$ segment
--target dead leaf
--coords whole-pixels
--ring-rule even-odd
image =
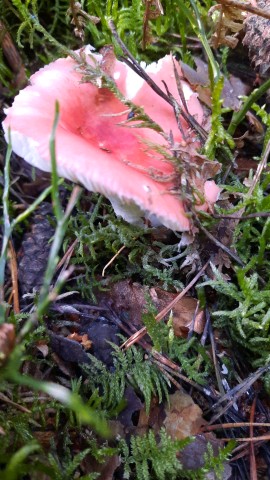
[[[146,312],[147,303],[146,298],[150,295],[152,301],[157,310],[160,311],[170,303],[178,294],[165,291],[157,287],[148,288],[137,283],[133,283],[128,280],[123,280],[113,285],[110,291],[110,299],[114,310],[131,324],[137,328],[142,327],[142,314]],[[197,300],[191,297],[185,296],[173,307],[173,325],[176,336],[186,336],[190,329],[191,324],[193,323],[193,318],[197,305]],[[203,311],[199,309],[195,318],[194,331],[199,334],[203,331],[205,319]]]
[[[211,7],[209,11],[209,15],[213,15],[213,19],[218,12],[218,18],[215,22],[215,31],[211,38],[211,41],[214,47],[217,48],[222,45],[227,46],[231,48],[235,48],[237,46],[238,42],[237,34],[244,28],[244,21],[247,16],[247,12],[237,8],[225,5],[218,4]]]
[[[247,175],[248,174],[250,170],[252,170],[256,171],[256,170],[258,166],[258,161],[243,156],[239,157],[241,156],[237,157],[236,164],[234,168],[234,171],[238,174],[242,174],[243,172]],[[267,169],[264,170],[269,172],[269,168]]]
[[[113,355],[112,357],[113,348],[111,344],[112,343],[119,345],[120,342],[118,334],[120,333],[119,327],[107,318],[105,317],[100,317],[92,322],[85,329],[88,335],[91,339],[93,343],[91,352],[97,359],[101,361],[109,368],[113,367]]]
[[[48,356],[49,350],[48,345],[43,343],[40,343],[36,345],[36,347],[42,354],[44,358]]]
[[[193,322],[197,306],[198,301],[192,297],[184,296],[175,306],[172,311],[173,313],[173,327],[175,336],[180,337],[186,337],[190,329]],[[158,310],[162,310],[166,306],[175,299],[178,294],[170,293],[156,287],[150,289],[150,295],[152,299],[154,304]],[[205,323],[205,316],[203,310],[199,309],[195,317],[194,328],[193,330],[200,335],[203,331]]]
[[[87,478],[90,473],[99,473],[98,480],[113,480],[115,470],[120,466],[121,462],[119,455],[114,455],[105,457],[102,462],[98,462],[93,456],[87,455],[81,463],[81,467]],[[124,434],[121,432],[121,436]]]
[[[146,412],[145,406],[140,412],[138,423],[136,430],[137,434],[142,436],[149,431],[149,428],[153,428],[157,435],[163,425],[164,417],[165,419],[164,405],[160,403],[158,397],[152,396],[151,403],[150,407],[149,412]]]
[[[184,76],[195,89],[198,93],[199,99],[209,107],[212,105],[210,83],[208,72],[208,65],[204,61],[197,57],[194,58],[197,69],[196,71],[183,62],[180,62],[182,70]],[[238,109],[240,105],[240,101],[239,96],[249,95],[250,87],[237,77],[230,75],[229,78],[225,78],[223,90],[221,96],[223,100],[223,106],[227,108]]]
[[[167,433],[174,439],[180,440],[197,434],[202,426],[206,424],[205,420],[202,417],[202,411],[199,406],[195,404],[192,398],[187,394],[179,390],[169,396],[170,404],[166,406],[165,410],[166,414],[166,417],[164,421],[164,425]]]
[[[145,5],[145,10],[143,20],[143,32],[142,47],[144,50],[146,46],[153,41],[151,34],[151,28],[148,21],[156,19],[160,16],[164,14],[163,8],[161,4],[160,0],[143,0],[143,1]]]
[[[107,300],[115,311],[117,313],[122,316],[124,320],[131,324],[136,328],[140,328],[142,325],[141,319],[143,310],[145,306],[145,291],[143,287],[138,283],[133,283],[129,280],[123,280],[112,285],[108,293],[104,292],[102,296],[103,300]]]
[[[13,324],[9,323],[4,323],[0,325],[0,364],[3,364],[7,359],[9,355],[12,351],[14,347],[15,343],[15,328]]]
[[[85,350],[87,350],[91,349],[93,342],[89,339],[87,334],[85,334],[81,335],[75,332],[67,336],[67,338],[72,340],[76,341],[82,345]]]
[[[0,20],[0,37],[1,49],[8,65],[14,74],[15,74],[12,82],[15,88],[21,88],[26,85],[28,80],[24,66],[22,62],[22,59],[13,41],[11,36],[8,31],[6,25]]]
[[[53,440],[55,440],[55,436],[56,436],[54,431],[49,431],[51,430],[46,431],[42,430],[43,431],[37,431],[37,430],[33,432],[33,434],[34,438],[38,441],[43,448],[45,450],[49,450]],[[48,424],[47,427],[48,429]]]

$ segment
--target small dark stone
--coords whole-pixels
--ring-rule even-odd
[[[134,423],[133,418],[134,418],[134,414],[139,411],[143,408],[143,404],[140,399],[137,395],[134,390],[131,386],[129,386],[125,389],[124,398],[127,402],[126,406],[119,415],[118,419],[124,427],[130,428],[129,429],[134,427]]]
[[[90,363],[89,357],[84,349],[80,343],[76,341],[66,338],[62,336],[51,333],[50,336],[50,344],[53,351],[62,359],[67,362],[77,363],[79,364],[86,363]]]
[[[91,325],[87,327],[86,334],[87,332],[88,337],[93,343],[91,352],[97,359],[101,361],[109,367],[113,366],[113,362],[112,355],[113,347],[108,343],[110,342],[119,345],[119,328],[108,319],[104,317],[99,317],[98,319],[91,323]]]

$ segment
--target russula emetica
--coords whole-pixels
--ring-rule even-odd
[[[83,185],[89,190],[101,193],[109,199],[116,213],[130,222],[135,222],[142,217],[154,218],[167,227],[176,231],[189,231],[191,227],[190,219],[185,210],[184,204],[176,190],[180,184],[174,165],[153,147],[153,143],[167,148],[165,138],[150,128],[132,128],[128,125],[118,125],[127,119],[126,107],[109,89],[99,88],[91,83],[82,83],[82,75],[78,70],[75,61],[70,58],[60,58],[36,72],[30,79],[30,85],[23,89],[15,98],[12,106],[6,110],[7,116],[3,123],[6,140],[10,128],[13,151],[32,165],[44,171],[51,171],[49,142],[55,111],[55,102],[58,101],[60,106],[60,119],[56,134],[56,154],[58,175]],[[175,119],[173,109],[160,97],[137,75],[124,64],[115,59],[110,66],[110,73],[123,95],[134,103],[144,108],[145,112],[168,134],[173,135],[174,141],[179,143],[183,140]],[[163,79],[175,97],[179,97],[174,76],[172,58],[168,56],[145,68],[148,73],[163,90]],[[202,108],[196,95],[184,81],[182,86],[190,114],[194,115],[200,124],[203,117]],[[220,190],[213,181],[205,181],[202,193],[206,201],[197,208],[205,210],[216,201]],[[95,55],[95,62],[101,63],[103,59],[102,55]],[[88,62],[93,64],[93,58],[90,54]]]

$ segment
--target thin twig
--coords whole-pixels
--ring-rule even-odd
[[[250,442],[250,479],[253,480],[257,480],[257,473],[256,462],[254,444],[253,442]],[[254,430],[253,425],[255,413],[256,405],[256,397],[255,397],[253,402],[252,403],[250,414],[250,437],[253,438],[254,436]]]
[[[178,108],[181,114],[184,119],[190,126],[194,130],[195,130],[200,137],[203,141],[207,139],[207,134],[201,126],[194,117],[184,111],[181,107],[176,100],[173,101],[152,79],[141,66],[133,56],[119,36],[113,21],[109,19],[108,24],[113,36],[118,44],[121,48],[125,56],[119,58],[122,60],[134,71],[145,80],[152,89],[162,98],[173,107],[174,107],[173,103],[177,103]]]
[[[223,250],[226,254],[236,261],[237,263],[243,267],[245,266],[244,262],[240,259],[240,257],[231,250],[221,242],[212,235],[201,223],[197,215],[195,213],[194,218],[195,222],[206,236],[212,242],[218,247]]]
[[[252,374],[240,384],[235,387],[228,392],[222,397],[211,407],[211,411],[216,409],[221,406],[224,401],[228,401],[228,403],[215,415],[210,420],[209,424],[216,422],[243,394],[245,394],[254,382],[270,369],[269,365],[260,368],[253,374]]]
[[[266,218],[270,217],[270,212],[255,212],[253,213],[241,216],[241,218],[239,218],[239,216],[235,214],[221,215],[223,214],[212,214],[213,218],[220,219],[233,219],[241,221],[243,220],[247,220],[253,218],[257,218],[263,217],[261,218]]]
[[[24,413],[31,414],[32,414],[31,410],[30,410],[23,406],[19,404],[14,402],[11,400],[5,395],[1,392],[0,393],[0,401],[4,402],[16,408]],[[40,426],[38,423],[37,426]]]
[[[181,384],[175,380],[175,379],[164,367],[164,365],[159,362],[155,361],[153,362],[162,373],[170,382],[176,386],[176,388],[180,390],[181,388]]]
[[[104,277],[106,269],[110,266],[119,255],[126,247],[127,246],[123,245],[110,260],[105,266],[102,271],[102,277]]]
[[[225,429],[244,428],[250,428],[251,424],[251,422],[237,422],[235,423],[225,423],[211,425],[207,425],[202,428],[202,432],[213,431],[221,429]],[[270,423],[269,423],[252,422],[252,426],[255,427],[266,427],[270,428]]]
[[[62,258],[58,263],[57,267],[56,268],[56,272],[64,265],[66,269],[67,265],[66,261],[67,262],[69,263],[71,256],[73,255],[74,249],[78,243],[78,238],[76,238],[74,242],[70,245]]]
[[[157,322],[161,321],[179,301],[183,297],[184,297],[189,290],[193,287],[204,272],[211,261],[209,259],[189,284],[179,293],[175,299],[170,302],[161,312],[159,312],[155,318]],[[147,332],[146,326],[138,331],[134,334],[121,345],[121,348],[128,348],[142,338]]]
[[[265,442],[270,440],[270,434],[265,435],[256,437],[236,438],[221,438],[220,440],[228,442],[228,441],[233,440],[237,441],[238,442],[259,442],[263,441]]]
[[[166,356],[152,349],[152,345],[143,339],[138,341],[139,345],[148,353],[150,361],[156,364],[162,366],[162,369],[172,375],[176,376],[183,382],[189,385],[203,394],[215,401],[220,396],[218,392],[216,396],[208,389],[199,385],[195,382],[184,375],[183,376],[181,367],[171,360]],[[128,323],[128,326],[117,317],[115,313],[111,309],[111,317],[114,322],[126,333],[130,335],[130,331],[134,327]],[[177,389],[179,384],[177,381]]]

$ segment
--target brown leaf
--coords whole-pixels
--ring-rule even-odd
[[[198,405],[196,405],[191,397],[182,391],[176,391],[175,393],[169,396],[170,404],[166,406],[165,410],[166,414],[166,417],[164,421],[164,425],[167,432],[172,438],[180,440],[196,434],[199,432],[201,427],[206,424],[205,420],[202,417],[202,411]]]
[[[146,298],[150,295],[152,301],[157,310],[160,311],[170,303],[179,294],[167,292],[157,287],[148,288],[137,283],[133,283],[128,280],[123,280],[113,285],[110,292],[110,297],[112,301],[114,310],[119,314],[123,315],[124,318],[128,318],[128,322],[138,328],[142,326],[141,315],[147,311],[147,305]],[[197,306],[197,300],[191,297],[185,296],[173,307],[173,323],[174,331],[176,336],[186,336],[190,329]],[[203,311],[199,309],[195,318],[194,331],[200,334],[203,330],[205,321]]]
[[[237,157],[236,164],[234,168],[234,171],[238,174],[242,174],[243,172],[247,175],[252,168],[255,171],[257,169],[258,163],[256,160],[248,158],[245,156]],[[267,171],[267,169],[264,170],[269,172],[269,167]]]
[[[45,450],[49,450],[53,440],[55,440],[56,435],[54,431],[47,431],[41,430],[43,431],[34,431],[33,434],[34,438],[36,439]],[[48,429],[48,424],[47,427]]]
[[[142,435],[149,431],[149,428],[153,428],[157,435],[163,425],[163,421],[165,417],[164,408],[163,404],[159,404],[159,400],[157,397],[153,396],[151,400],[151,404],[150,409],[148,414],[145,408],[141,409],[137,426],[136,431],[138,435]]]
[[[175,336],[180,337],[186,337],[191,327],[196,310],[198,301],[192,297],[184,296],[175,306],[173,309],[173,324],[174,332]],[[178,294],[170,293],[156,287],[151,289],[150,290],[150,294],[154,304],[157,306],[158,310],[162,310],[166,306],[173,300],[175,299]],[[203,310],[199,309],[198,310],[195,317],[194,327],[194,331],[200,335],[203,331],[205,323],[205,318]]]
[[[212,105],[210,83],[208,72],[208,65],[204,61],[199,58],[194,58],[197,70],[192,69],[191,67],[182,62],[181,61],[181,66],[184,76],[196,90],[201,101],[209,107]],[[224,85],[221,96],[223,100],[223,106],[227,108],[238,109],[240,105],[239,96],[247,95],[250,91],[250,87],[244,83],[237,77],[230,75],[229,78],[225,78]]]
[[[89,339],[87,334],[85,334],[81,335],[75,332],[67,336],[68,339],[76,341],[81,344],[84,348],[86,350],[90,349],[92,346],[93,342]]]
[[[47,357],[48,353],[49,353],[49,349],[47,344],[43,343],[42,344],[41,342],[37,344],[36,347],[42,354],[44,358]]]
[[[237,46],[238,42],[237,34],[243,29],[244,25],[244,21],[246,17],[246,12],[240,9],[237,9],[234,7],[223,5],[218,4],[209,9],[209,14],[218,12],[219,16],[217,21],[215,24],[215,31],[211,39],[214,48],[218,48],[219,46],[224,45],[234,49]]]
[[[88,474],[95,473],[99,473],[98,480],[113,480],[115,471],[119,466],[121,462],[119,455],[108,456],[104,458],[102,462],[98,462],[98,460],[88,454],[82,462],[81,466],[83,473]],[[121,432],[121,436],[123,436],[123,432]]]
[[[54,234],[54,228],[49,220],[52,219],[52,208],[50,204],[46,202],[43,202],[34,213],[32,217],[30,230],[24,234],[22,243],[18,255],[18,273],[20,290],[23,295],[33,291],[34,289],[39,290],[43,282],[43,277],[46,269],[48,257],[51,246],[49,243]]]
[[[163,8],[161,4],[160,0],[143,0],[143,1],[145,5],[145,10],[143,20],[143,33],[142,46],[143,50],[145,48],[147,44],[151,43],[152,39],[151,32],[151,28],[148,21],[156,19],[160,16],[164,14]]]
[[[6,27],[3,22],[0,21],[0,40],[1,48],[5,58],[8,65],[15,75],[13,81],[14,86],[17,88],[21,88],[27,84],[27,77],[25,69],[20,55]]]
[[[15,328],[13,324],[9,323],[4,323],[0,325],[0,364],[3,364],[7,359],[9,355],[12,351],[14,347],[15,343]]]
[[[128,320],[128,322],[136,327],[141,327],[142,323],[141,320],[142,314],[146,304],[145,295],[147,290],[138,283],[133,283],[128,280],[124,280],[114,284],[111,288],[109,295],[112,305],[114,309],[118,314],[122,314],[124,318]]]

